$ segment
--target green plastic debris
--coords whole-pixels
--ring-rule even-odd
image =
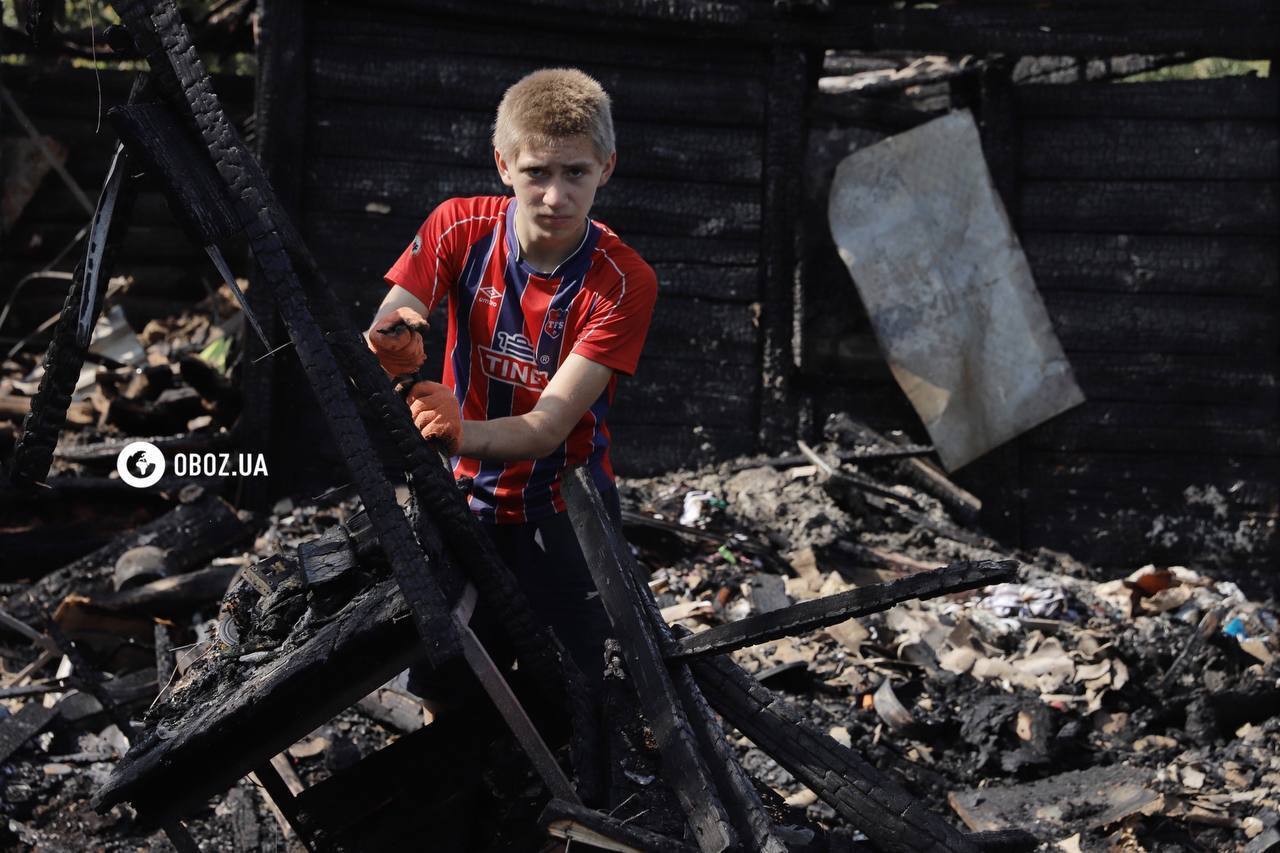
[[[737,565],[737,559],[730,550],[726,546],[722,545],[718,550],[719,555],[727,562],[732,565]]]
[[[199,353],[199,357],[221,373],[225,374],[227,370],[226,362],[230,351],[230,338],[224,336],[210,343]]]

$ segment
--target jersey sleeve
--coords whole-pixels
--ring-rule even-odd
[[[384,276],[388,284],[401,286],[425,304],[429,314],[448,292],[460,273],[466,246],[467,229],[460,226],[469,220],[462,206],[463,199],[451,199],[436,207],[418,229],[412,241]]]
[[[653,270],[640,259],[617,269],[619,274],[611,287],[598,295],[584,325],[584,330],[572,348],[573,352],[629,376],[634,374],[648,331],[657,296],[657,281]]]

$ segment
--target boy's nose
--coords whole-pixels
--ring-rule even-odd
[[[562,203],[565,197],[563,190],[557,182],[551,182],[548,186],[544,194],[543,200],[546,205],[553,208]]]

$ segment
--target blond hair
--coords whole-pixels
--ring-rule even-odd
[[[609,97],[598,81],[581,71],[569,68],[548,68],[532,72],[510,87],[501,100],[493,127],[493,145],[505,158],[511,159],[525,146],[550,147],[570,137],[585,135],[589,137],[603,162],[614,152],[615,144]]]

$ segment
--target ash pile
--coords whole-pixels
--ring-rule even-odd
[[[899,445],[844,417],[828,424],[828,443],[784,458],[738,460],[715,468],[623,482],[625,564],[633,555],[650,602],[617,614],[594,744],[575,743],[575,723],[519,665],[504,675],[584,805],[558,792],[502,715],[478,693],[462,715],[432,720],[405,685],[404,668],[424,653],[410,614],[363,511],[355,500],[281,501],[265,519],[234,510],[220,497],[191,484],[171,490],[172,508],[85,557],[32,582],[10,584],[4,603],[4,806],[9,844],[44,849],[165,847],[166,805],[180,801],[185,836],[207,849],[373,849],[414,832],[444,849],[548,849],[548,834],[624,849],[749,849],[801,850],[946,849],[1274,849],[1277,843],[1275,616],[1271,604],[1252,601],[1233,583],[1180,567],[1141,567],[1125,578],[1108,578],[1060,553],[1010,554],[975,528],[976,502],[921,458],[928,448]],[[639,631],[647,614],[663,624],[647,656]],[[877,790],[905,796],[903,813],[876,809]],[[668,706],[650,688],[654,667],[671,675]],[[710,795],[692,799],[686,788],[698,772],[708,773]],[[579,531],[588,554],[602,554],[592,537],[610,532]],[[672,732],[684,729],[686,750],[671,748]]]

